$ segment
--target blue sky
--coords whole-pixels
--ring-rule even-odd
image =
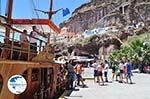
[[[68,19],[71,15],[71,14],[74,10],[74,9],[78,7],[82,4],[87,2],[90,0],[53,0],[53,10],[56,10],[60,8],[69,8],[69,9],[71,13],[68,15],[64,17],[62,15],[62,11],[59,12],[53,16],[52,20],[58,27],[59,23],[60,23],[64,20]],[[32,0],[14,0],[13,11],[13,18],[36,18],[35,11],[34,13],[34,8],[32,2]],[[49,6],[50,0],[33,0],[35,4],[37,9],[39,9],[47,11],[49,10]],[[5,13],[6,8],[7,0],[0,0],[1,2],[1,11],[0,11],[3,16]],[[48,16],[42,13],[38,12],[41,19],[42,18],[47,18]]]

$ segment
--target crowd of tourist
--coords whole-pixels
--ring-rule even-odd
[[[97,83],[102,86],[109,82],[118,81],[120,83],[127,83],[131,84],[133,83],[131,77],[133,75],[131,69],[132,71],[132,66],[130,62],[129,61],[129,60],[124,61],[120,60],[122,61],[116,61],[111,64],[106,60],[104,62],[98,61],[100,60],[96,60],[91,64],[91,67],[95,68],[94,69],[94,82]],[[81,62],[77,62],[75,63],[71,60],[64,65],[66,65],[67,75],[66,73],[67,77],[68,81],[67,80],[67,85],[66,89],[73,89],[77,86],[81,86],[84,87],[86,86],[84,82],[84,79],[82,78],[82,74],[84,70],[83,65]],[[110,70],[108,69],[111,69],[112,75],[112,77],[108,77],[108,73]]]
[[[132,72],[131,69],[132,71],[132,66],[129,60],[123,61],[122,60],[118,62],[116,61],[111,64],[110,65],[106,59],[104,63],[97,60],[98,61],[94,61],[92,65],[92,66],[94,69],[94,81],[100,84],[100,85],[104,85],[105,82],[109,82],[107,75],[108,73],[108,69],[111,68],[112,70],[112,77],[110,78],[113,78],[109,81],[113,81],[115,80],[120,82],[118,83],[128,83],[132,84],[133,83],[131,77],[132,76],[133,76]],[[104,73],[104,77],[103,75]],[[127,80],[124,80],[125,79]]]

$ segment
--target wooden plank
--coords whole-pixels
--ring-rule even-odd
[[[42,25],[47,25],[55,31],[55,32],[60,33],[60,30],[51,20],[47,19],[12,19],[11,22],[11,24],[17,24],[24,25],[28,25],[32,24],[30,25],[34,24],[33,25],[37,24]]]

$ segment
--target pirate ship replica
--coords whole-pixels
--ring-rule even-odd
[[[0,34],[1,40],[5,41],[0,43],[0,95],[0,99],[6,99],[4,98],[11,99],[53,99],[64,90],[66,82],[66,80],[62,73],[60,74],[62,69],[60,65],[53,62],[53,47],[49,45],[50,40],[50,36],[51,31],[55,31],[56,33],[60,33],[60,31],[54,23],[49,19],[12,19],[12,12],[13,0],[8,0],[8,10],[7,15],[6,17],[2,16],[1,17],[0,22],[1,34],[2,32],[1,36]],[[23,29],[25,29],[28,27],[32,28],[31,27],[34,25],[39,25],[43,27],[41,28],[48,30],[47,34],[46,32],[47,37],[43,36],[41,35],[43,34],[38,34],[47,39],[45,40],[31,36],[27,34],[25,34],[28,38],[32,38],[36,39],[39,43],[36,47],[37,47],[38,51],[34,52],[30,48],[30,43],[28,42],[24,42],[20,47],[19,41],[15,39],[15,33],[22,34],[23,34],[22,29],[18,27],[22,26],[27,27]],[[14,94],[10,92],[7,85],[9,78],[14,75],[21,75],[26,79],[27,83],[27,87],[25,91],[21,94]],[[53,13],[52,8],[52,0],[51,0],[50,5],[49,17],[50,19]]]

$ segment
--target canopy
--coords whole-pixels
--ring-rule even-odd
[[[74,56],[69,59],[71,59],[75,61],[76,62],[85,62],[94,61],[94,58],[89,58],[85,56]]]
[[[76,62],[87,62],[94,61],[94,58],[90,58],[92,59],[81,59],[73,60]]]

